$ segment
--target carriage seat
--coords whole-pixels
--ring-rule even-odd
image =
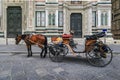
[[[96,34],[86,36],[86,40],[96,40],[98,38],[104,37],[106,35],[105,32],[101,32]]]
[[[64,34],[63,33],[62,38],[68,38],[68,39],[72,37],[72,35],[70,34]]]
[[[86,40],[96,40],[98,38],[94,35],[87,35],[86,38]]]

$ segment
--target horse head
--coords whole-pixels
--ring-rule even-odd
[[[18,35],[17,33],[15,40],[15,44],[18,45],[22,38],[22,35]]]

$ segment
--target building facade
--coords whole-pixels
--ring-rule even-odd
[[[83,38],[87,35],[90,35],[95,33],[100,32],[104,29],[107,29],[108,33],[111,33],[111,1],[109,0],[90,1],[83,1],[79,0],[77,1],[73,0],[69,1],[63,0],[2,0],[1,2],[2,8],[1,13],[2,11],[1,18],[1,24],[2,22],[0,29],[1,40],[6,41],[3,43],[8,44],[11,42],[15,43],[14,42],[14,39],[17,33],[18,34],[38,33],[46,35],[49,37],[54,36],[58,36],[64,33],[69,33],[70,30],[73,30],[75,32],[74,37],[77,39]]]
[[[112,28],[113,38],[116,39],[120,39],[120,0],[111,0],[112,4]]]

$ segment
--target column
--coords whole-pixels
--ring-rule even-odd
[[[3,26],[2,25],[2,15],[3,9],[2,11],[3,7],[3,3],[4,2],[0,1],[0,31],[1,31]]]
[[[64,3],[63,14],[64,21],[63,24],[64,22],[63,27],[63,33],[66,33],[66,29],[67,31],[66,26],[66,5]]]
[[[69,33],[70,27],[67,26],[69,26],[68,22],[70,21],[70,17],[69,13],[67,9],[67,5],[65,3],[63,9],[63,16],[64,20],[63,24],[64,22],[63,27],[63,33]]]
[[[91,6],[88,10],[88,20],[87,18],[88,22],[87,21],[88,24],[88,34],[92,34],[92,8]]]
[[[98,29],[101,25],[101,11],[99,9],[97,13],[98,13],[98,22],[97,20],[98,24]]]

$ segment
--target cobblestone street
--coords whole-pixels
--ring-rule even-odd
[[[119,65],[120,59],[120,54],[114,54],[114,57],[112,63],[105,67],[96,67],[92,66],[87,62],[85,58],[71,56],[69,55],[65,57],[64,61],[59,63],[51,61],[48,56],[44,59],[39,57],[39,54],[33,54],[33,57],[27,58],[27,54],[25,53],[0,53],[0,80],[119,80],[120,74],[120,67],[119,69],[120,63]]]

